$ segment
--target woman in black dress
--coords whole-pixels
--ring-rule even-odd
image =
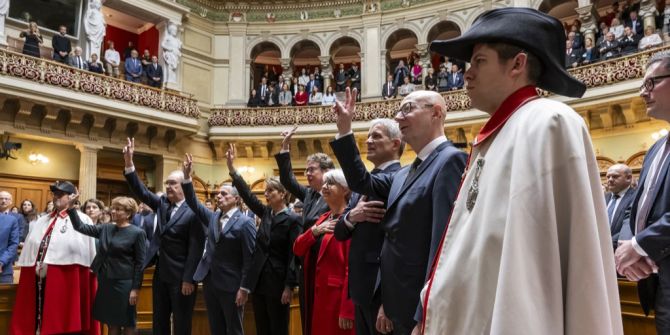
[[[93,308],[93,317],[108,326],[110,335],[135,335],[136,317],[136,306],[143,275],[143,265],[146,248],[146,236],[144,230],[130,224],[130,220],[138,209],[138,204],[130,197],[117,197],[112,200],[111,206],[112,218],[115,224],[108,224],[88,225],[81,222],[76,210],[72,206],[80,193],[70,194],[68,214],[75,230],[83,234],[99,239],[99,244],[96,255],[90,267],[97,276],[98,286]]]
[[[25,38],[22,54],[40,58],[40,46],[43,42],[43,39],[40,33],[36,22],[31,21],[29,25],[29,29],[26,31],[22,31],[19,36],[21,38]]]
[[[264,205],[251,191],[249,187],[233,166],[234,156],[234,149],[232,143],[227,153],[227,162],[233,186],[237,189],[241,198],[248,207],[261,221],[257,234],[252,266],[242,286],[251,290],[257,334],[262,335],[287,335],[289,331],[289,308],[292,297],[293,290],[297,285],[297,271],[295,265],[295,257],[292,250],[293,243],[302,231],[302,221],[301,217],[290,211],[287,205],[288,193],[278,178],[269,178],[266,182],[265,195],[268,205]]]

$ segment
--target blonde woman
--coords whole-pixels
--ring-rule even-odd
[[[36,22],[31,21],[29,25],[29,29],[20,33],[19,38],[25,38],[25,40],[22,52],[23,54],[35,57],[40,57],[40,46],[43,42],[43,39],[40,33]]]

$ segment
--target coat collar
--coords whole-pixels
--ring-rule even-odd
[[[537,90],[535,86],[530,85],[522,88],[513,93],[505,99],[474,140],[473,147],[477,146],[486,140],[504,126],[507,121],[521,106],[534,99],[538,98]]]

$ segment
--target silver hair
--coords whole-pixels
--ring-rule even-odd
[[[345,177],[342,170],[340,169],[332,169],[323,174],[323,179],[324,183],[330,183],[339,185],[348,189],[348,185]]]
[[[652,65],[656,63],[661,62],[661,64],[665,66],[666,70],[670,70],[670,51],[665,50],[667,51],[663,51],[656,53],[651,57],[646,66],[646,69],[649,69]]]
[[[386,134],[391,140],[400,139],[402,135],[397,122],[393,120],[389,119],[382,118],[378,118],[371,121],[370,129],[375,126],[380,125],[385,129]]]
[[[224,187],[230,190],[230,194],[232,194],[234,196],[239,196],[239,192],[238,191],[232,184],[228,183],[224,184],[220,187]]]

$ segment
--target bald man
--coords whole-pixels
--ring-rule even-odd
[[[613,248],[616,249],[619,240],[625,233],[621,235],[624,224],[625,211],[630,207],[635,192],[632,186],[632,172],[631,168],[624,164],[614,164],[608,170],[606,176],[608,189],[609,193],[604,196],[607,204],[607,211],[611,234],[612,236]]]
[[[19,227],[19,236],[21,244],[24,240],[28,232],[28,223],[23,215],[16,213],[11,212],[11,208],[13,207],[13,198],[12,194],[6,191],[0,191],[0,215],[9,215],[13,217],[18,221]]]
[[[184,192],[181,185],[185,178],[181,170],[173,171],[164,182],[166,192],[160,196],[149,191],[137,175],[133,161],[134,147],[134,139],[129,138],[124,149],[125,171],[124,175],[132,192],[144,203],[152,209],[158,218],[156,222],[157,226],[149,247],[144,267],[149,267],[155,263],[156,267],[153,279],[153,334],[158,335],[166,334],[187,335],[191,333],[191,322],[196,295],[194,275],[199,262],[203,254],[205,239],[205,226],[185,202]],[[171,332],[171,316],[174,332]]]
[[[378,314],[377,330],[383,333],[410,334],[420,316],[419,293],[427,277],[454,202],[466,161],[467,155],[454,147],[444,134],[444,123],[446,115],[445,101],[438,93],[430,91],[415,91],[404,98],[395,117],[405,142],[418,154],[412,164],[401,169],[395,174],[374,174],[368,173],[359,153],[352,130],[352,120],[355,112],[356,90],[352,92],[347,89],[345,104],[338,103],[333,108],[337,116],[338,135],[331,145],[344,172],[351,191],[386,201],[386,211],[382,224],[385,235],[380,258],[381,288],[382,305]]]

